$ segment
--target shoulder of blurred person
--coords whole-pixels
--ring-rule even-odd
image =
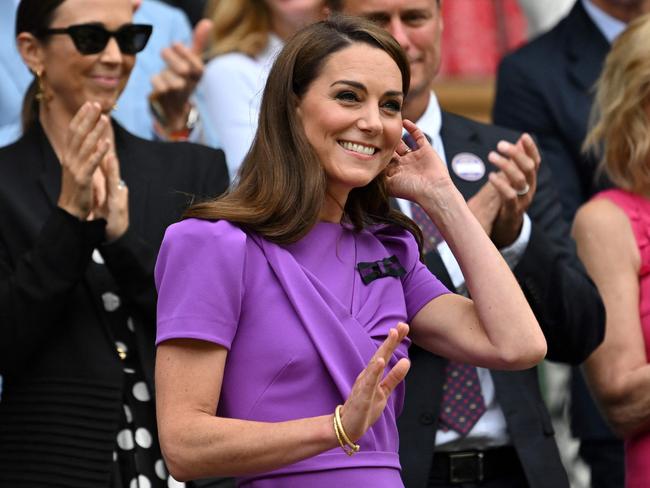
[[[207,63],[200,87],[206,102],[205,106],[210,125],[214,128],[216,136],[225,152],[232,178],[238,169],[252,142],[256,130],[262,94],[269,72],[278,53],[282,49],[283,43],[277,36],[270,34],[267,46],[254,57],[242,52],[231,52],[217,55]]]
[[[579,205],[602,185],[594,181],[595,160],[584,157],[580,150],[586,131],[589,113],[593,98],[592,87],[601,69],[603,61],[609,49],[609,43],[588,15],[581,0],[578,0],[568,15],[552,29],[504,58],[499,67],[493,116],[495,123],[523,131],[529,131],[536,135],[547,164],[555,175],[565,219],[570,221]]]
[[[0,147],[15,141],[20,135],[21,131],[20,124],[20,118],[22,99],[31,79],[31,77],[18,52],[15,41],[15,18],[17,2],[13,0],[4,0],[0,5]]]
[[[190,20],[192,25],[196,25],[203,16],[205,9],[206,4],[206,0],[163,0],[168,4],[172,5],[184,11]]]

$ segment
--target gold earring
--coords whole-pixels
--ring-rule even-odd
[[[42,72],[43,71],[39,70],[35,72],[35,73],[37,80],[37,91],[35,95],[36,100],[39,102],[43,101],[44,97],[44,86],[42,76]]]
[[[46,92],[43,71],[38,69],[35,73],[37,80],[37,90],[35,98],[38,102],[49,102],[53,98],[51,94],[47,94]]]

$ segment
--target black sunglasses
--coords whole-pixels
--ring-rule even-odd
[[[57,28],[45,29],[38,33],[40,37],[58,34],[66,34],[71,37],[76,48],[83,55],[97,54],[103,51],[107,45],[111,37],[115,38],[122,53],[130,55],[136,54],[144,49],[152,32],[152,26],[145,24],[128,24],[124,25],[115,31],[109,31],[103,25],[94,23],[72,25],[66,28]]]

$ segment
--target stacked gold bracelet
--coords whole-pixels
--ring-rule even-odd
[[[352,455],[360,450],[360,446],[352,442],[345,432],[342,423],[341,419],[340,412],[342,405],[338,405],[335,410],[334,415],[333,423],[336,436],[340,445],[343,450],[348,456],[352,456]]]

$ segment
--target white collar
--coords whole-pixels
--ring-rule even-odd
[[[441,118],[441,109],[437,97],[433,91],[431,91],[429,100],[425,111],[419,119],[415,122],[421,130],[431,137],[435,137],[439,135],[441,128],[442,121]]]
[[[608,14],[588,0],[581,0],[584,8],[590,18],[608,41],[611,44],[625,28],[626,24],[620,20]]]
[[[275,59],[284,46],[284,42],[274,33],[270,32],[268,36],[268,41],[266,47],[256,56],[257,60],[264,63],[269,62],[271,65]]]

